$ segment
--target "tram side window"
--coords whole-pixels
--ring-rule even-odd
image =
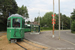
[[[22,28],[26,27],[24,25],[25,23],[22,19]]]
[[[13,19],[13,27],[20,27],[20,21],[22,20],[18,19]]]
[[[11,27],[11,20],[8,20],[7,23],[7,27]]]

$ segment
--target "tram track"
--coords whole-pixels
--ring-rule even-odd
[[[22,46],[17,43],[16,44],[25,50],[28,50],[26,48]]]
[[[21,42],[17,42],[16,44],[25,50],[45,50],[46,48],[41,46],[38,44],[32,42],[28,40],[25,40],[25,39]],[[32,47],[34,49],[29,49]],[[28,48],[27,46],[28,44]],[[29,48],[29,46],[30,46],[30,47]]]
[[[30,45],[40,49],[44,50],[46,49],[42,47],[42,48],[38,46],[34,43],[26,40],[24,40],[22,41]]]

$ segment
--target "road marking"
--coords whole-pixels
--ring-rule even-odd
[[[60,38],[60,40],[66,41],[67,42],[73,45],[75,45],[75,43],[73,43],[67,40],[63,39]],[[60,37],[55,37],[58,38]]]
[[[75,45],[75,43],[73,43],[67,40],[63,39],[60,39],[67,42],[73,45]],[[70,33],[66,32],[66,34],[68,34]],[[75,34],[71,34],[69,35],[75,35]],[[55,37],[58,38],[60,37]],[[42,32],[44,32],[43,30]]]
[[[75,43],[73,43],[69,41],[62,39],[60,39],[67,42],[73,45],[75,45]]]

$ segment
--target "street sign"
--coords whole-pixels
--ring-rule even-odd
[[[55,21],[54,24],[56,24]],[[53,22],[52,23],[53,25]]]
[[[57,20],[55,19],[54,19],[55,22]],[[53,21],[53,19],[51,20]]]
[[[52,16],[53,18],[53,13]],[[54,15],[55,17],[55,14]]]

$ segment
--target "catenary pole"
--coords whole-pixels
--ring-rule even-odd
[[[53,36],[52,36],[54,39],[54,0],[53,1]]]
[[[59,41],[60,39],[60,0],[58,0],[58,4],[59,14]]]
[[[40,24],[40,10],[39,12],[39,26]]]
[[[38,13],[38,25],[40,25],[40,10]]]

